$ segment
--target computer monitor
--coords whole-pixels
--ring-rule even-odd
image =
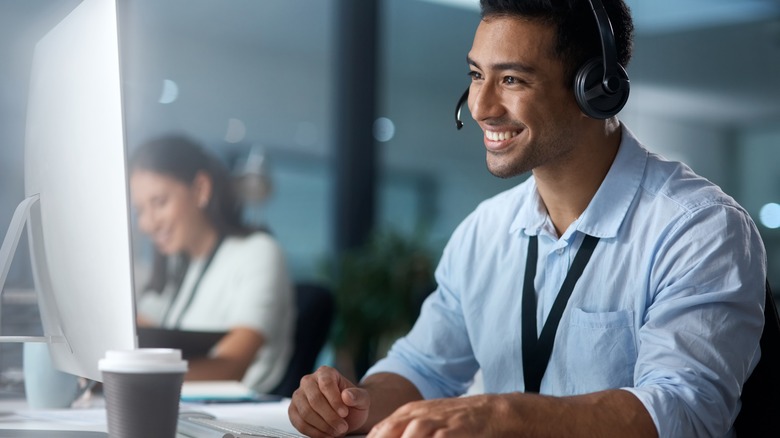
[[[54,365],[62,371],[100,381],[97,365],[108,349],[131,349],[137,347],[134,302],[126,162],[121,92],[116,0],[84,0],[39,41],[35,49],[30,80],[25,143],[25,197],[13,218],[0,255],[0,289],[3,284],[22,230],[26,223],[34,277],[44,334],[44,338],[14,337],[6,340],[21,342],[35,340],[48,342]]]

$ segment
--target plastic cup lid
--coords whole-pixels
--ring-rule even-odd
[[[177,349],[161,348],[143,348],[132,350],[108,350],[104,359],[99,360],[98,367],[100,371],[132,373],[147,373],[166,372],[175,373],[187,371],[187,361],[182,359],[181,351]]]

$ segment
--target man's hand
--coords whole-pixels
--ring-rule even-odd
[[[388,417],[376,425],[369,434],[367,438],[426,437],[460,437],[469,438],[483,436],[493,436],[490,429],[491,425],[498,424],[497,416],[502,405],[500,398],[492,395],[481,395],[472,397],[441,399],[412,402],[401,407]]]
[[[313,438],[320,438],[342,436],[363,426],[368,417],[368,411],[370,404],[370,395],[366,390],[359,388],[334,369],[323,365],[313,374],[305,376],[301,381],[299,389],[294,392],[288,411],[289,417],[293,425],[302,433]]]
[[[521,393],[489,394],[467,397],[408,402],[383,420],[378,422],[370,432],[367,438],[389,438],[434,437],[439,438],[495,436],[528,437],[540,438],[557,437],[627,436],[657,438],[657,434],[652,418],[639,400],[629,392],[621,390],[608,390],[595,393],[566,397],[558,397]]]

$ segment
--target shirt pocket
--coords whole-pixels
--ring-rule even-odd
[[[578,394],[620,387],[633,386],[633,377],[637,354],[634,332],[634,313],[630,310],[621,310],[609,312],[588,312],[579,308],[573,308],[570,315],[565,362],[568,392]]]

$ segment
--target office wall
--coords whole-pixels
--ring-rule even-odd
[[[738,142],[739,158],[734,166],[740,173],[740,198],[742,203],[759,224],[759,228],[767,248],[768,265],[770,282],[773,286],[776,296],[780,286],[780,229],[770,229],[765,226],[760,219],[761,208],[768,203],[780,204],[780,129],[776,124],[762,125],[743,131],[738,136]]]
[[[743,204],[752,214],[757,215],[763,205],[772,202],[780,202],[780,160],[778,160],[778,149],[780,149],[780,127],[768,125],[769,126],[759,126],[753,129],[744,131],[738,136],[740,159],[734,166],[736,171],[740,172],[742,176],[741,181],[740,196],[743,200]]]
[[[641,106],[641,102],[631,102],[620,115],[620,118],[650,151],[661,155],[668,159],[684,162],[696,172],[719,185],[729,193],[735,189],[732,175],[740,170],[731,167],[731,155],[736,146],[731,129],[723,129],[720,125],[669,117],[657,114],[649,114],[635,107]]]

